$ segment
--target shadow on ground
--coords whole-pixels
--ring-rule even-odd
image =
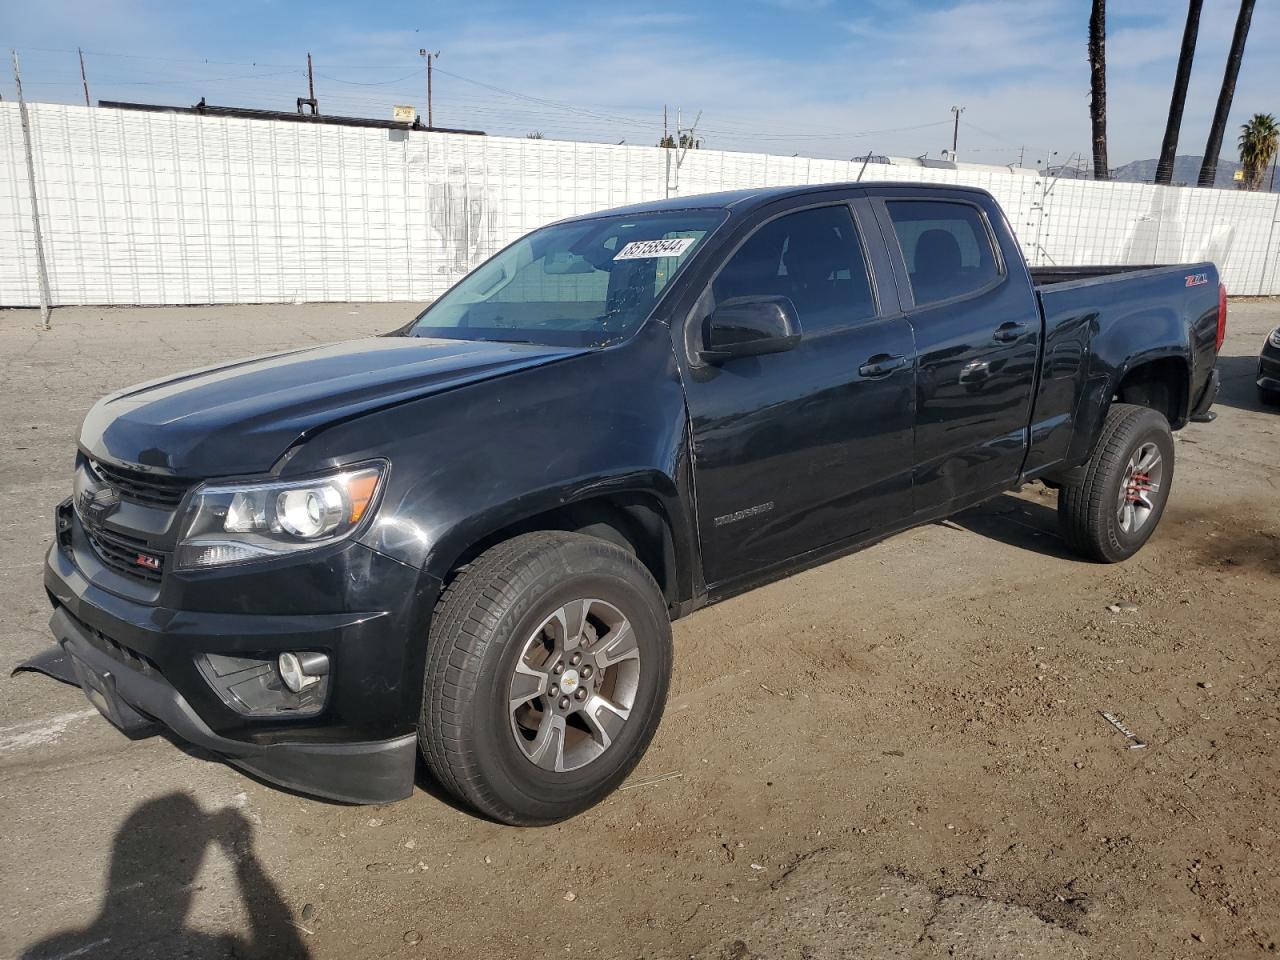
[[[1216,404],[1257,412],[1268,412],[1280,417],[1280,407],[1262,404],[1257,387],[1258,365],[1258,355],[1249,356],[1219,356],[1217,366],[1221,379],[1221,385]]]
[[[191,958],[197,960],[232,957],[304,960],[310,956],[275,885],[266,875],[254,854],[251,826],[241,812],[230,807],[211,814],[202,811],[190,796],[179,791],[142,804],[127,818],[114,837],[103,900],[97,917],[85,928],[67,930],[27,948],[20,960],[52,960],[71,957],[118,958]],[[220,846],[233,866],[242,907],[248,918],[247,929],[239,934],[215,934],[189,927],[188,921],[194,896],[199,889],[197,878],[210,846]]]
[[[941,522],[959,527],[992,540],[1059,559],[1079,563],[1087,562],[1069,548],[1060,535],[1055,500],[1052,506],[1027,500],[1012,494],[1004,494],[990,501],[965,511]]]

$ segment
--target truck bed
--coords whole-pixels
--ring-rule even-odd
[[[1101,265],[1028,267],[1034,284],[1038,288],[1064,283],[1114,277],[1121,274],[1134,273],[1157,269],[1169,265],[1156,265]]]
[[[1127,369],[1157,360],[1187,371],[1189,377],[1179,401],[1182,414],[1169,417],[1175,430],[1182,426],[1189,411],[1204,394],[1215,362],[1218,309],[1218,276],[1212,262],[1150,266],[1029,267],[1044,321],[1043,362],[1035,400],[1031,444],[1024,477],[1039,476],[1063,465],[1072,466],[1084,461],[1117,385]],[[1181,344],[1185,355],[1169,348]]]

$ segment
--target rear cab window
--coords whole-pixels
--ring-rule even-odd
[[[906,268],[915,304],[921,306],[975,293],[993,284],[1002,274],[1000,262],[995,253],[990,232],[983,214],[977,206],[965,202],[934,200],[887,200],[885,203]]]

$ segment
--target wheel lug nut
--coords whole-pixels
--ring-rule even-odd
[[[567,709],[570,705],[570,698],[566,696],[561,699],[559,705],[561,710]]]
[[[576,666],[582,659],[580,654],[574,653],[570,660],[571,665]]]
[[[583,687],[579,687],[579,688],[574,695],[577,700],[582,701],[586,699],[587,695],[587,690]]]
[[[558,685],[551,685],[549,692],[552,697],[555,697],[559,695],[559,689]]]
[[[564,669],[564,663],[557,663],[553,668],[553,673],[558,676],[563,673]]]

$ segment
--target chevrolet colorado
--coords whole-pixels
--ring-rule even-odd
[[[1029,269],[999,205],[984,191],[949,186],[852,184],[765,189],[676,198],[565,220],[527,234],[467,276],[403,328],[389,335],[234,362],[139,385],[101,399],[84,420],[71,495],[59,508],[44,576],[57,646],[27,665],[74,682],[121,729],[140,732],[157,725],[273,783],[346,802],[388,802],[411,794],[418,755],[447,790],[482,814],[513,825],[556,822],[598,803],[632,771],[658,727],[672,667],[671,621],[708,604],[1037,480],[1057,490],[1063,536],[1083,556],[1109,563],[1134,555],[1157,527],[1175,475],[1172,431],[1211,415],[1227,302],[1212,263],[1139,268]]]

